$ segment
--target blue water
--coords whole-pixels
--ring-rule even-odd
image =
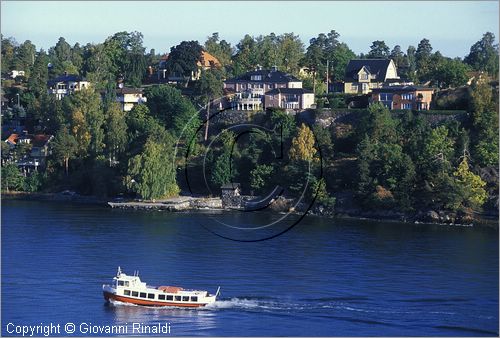
[[[287,233],[269,241],[246,243],[225,240],[210,233],[199,224],[207,224],[214,215],[209,213],[177,213],[122,211],[82,205],[64,205],[46,202],[2,201],[2,335],[10,335],[6,325],[41,325],[75,323],[78,336],[80,323],[96,326],[169,323],[171,335],[268,336],[498,336],[499,330],[498,230],[486,228],[416,225],[337,220],[308,217]],[[221,300],[211,307],[203,309],[148,308],[135,306],[105,304],[100,288],[114,276],[118,264],[128,274],[139,268],[141,278],[152,285],[178,285],[214,292],[220,284],[222,291]],[[216,217],[243,224],[259,224],[281,217],[267,213],[228,213]]]

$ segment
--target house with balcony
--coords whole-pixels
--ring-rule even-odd
[[[238,77],[224,81],[224,90],[228,95],[230,108],[236,110],[262,110],[268,107],[267,104],[277,105],[278,95],[281,106],[284,92],[274,92],[270,94],[267,100],[265,98],[268,92],[278,89],[299,89],[306,94],[310,94],[302,88],[302,81],[291,75],[280,71],[275,67],[269,70],[265,70],[259,67],[252,71],[248,72]],[[297,91],[293,93],[289,91],[288,95],[299,95]]]
[[[351,94],[367,94],[376,88],[380,88],[390,82],[395,82],[401,80],[397,73],[397,69],[393,60],[389,59],[363,59],[361,60],[350,60],[346,68],[344,80],[344,93]]]
[[[127,112],[132,110],[136,105],[141,104],[147,102],[146,96],[144,96],[142,88],[136,88],[122,87],[116,89],[116,101],[120,104],[122,111]]]
[[[390,109],[426,110],[430,110],[430,104],[432,100],[432,96],[435,91],[435,88],[412,86],[389,86],[385,87],[372,89],[371,102],[380,102]]]
[[[297,111],[308,109],[313,107],[314,103],[314,95],[313,91],[300,88],[276,88],[265,93],[264,98],[264,106],[267,108],[271,108],[271,107]]]
[[[78,75],[65,73],[65,74],[48,81],[47,83],[48,89],[48,94],[55,96],[57,100],[61,100],[62,98],[75,92],[89,87],[90,83],[83,78]]]

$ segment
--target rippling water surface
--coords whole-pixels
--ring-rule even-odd
[[[2,335],[8,335],[6,324],[30,325],[73,322],[78,326],[83,322],[98,327],[106,325],[125,325],[131,329],[132,323],[159,324],[170,323],[171,335],[320,336],[405,336],[497,336],[499,331],[498,302],[498,230],[482,228],[349,221],[307,217],[292,230],[272,240],[254,243],[233,242],[215,236],[201,227],[212,215],[208,213],[175,213],[119,211],[82,205],[64,205],[44,202],[2,201]],[[221,301],[204,309],[149,308],[119,304],[105,304],[100,287],[113,277],[119,264],[127,274],[139,269],[142,280],[152,285],[177,285],[214,292],[219,284],[222,290]],[[280,217],[267,213],[227,213],[216,217],[247,224],[259,224]]]

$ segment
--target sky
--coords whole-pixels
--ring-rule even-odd
[[[201,44],[214,32],[219,32],[219,36],[234,45],[246,34],[256,36],[262,34],[292,32],[300,36],[306,47],[310,39],[321,33],[327,33],[333,29],[340,33],[340,41],[347,43],[355,53],[367,53],[373,40],[383,40],[392,49],[397,43],[405,52],[409,45],[417,46],[421,38],[429,39],[434,51],[439,50],[443,55],[451,57],[463,57],[468,54],[471,45],[480,39],[485,32],[492,31],[498,38],[499,24],[499,1],[493,1],[278,1],[196,1],[88,1],[1,1],[1,32],[6,37],[13,37],[19,42],[30,40],[39,48],[47,49],[55,44],[61,35],[72,45],[77,42],[81,44],[102,42],[108,37],[119,31],[138,31],[144,34],[144,46],[148,49],[154,48],[157,53],[165,53],[183,40],[198,40]]]

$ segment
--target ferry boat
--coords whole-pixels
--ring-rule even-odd
[[[109,302],[113,300],[128,303],[145,306],[155,306],[192,307],[202,307],[215,302],[220,292],[220,286],[215,294],[210,294],[206,291],[192,290],[186,290],[180,287],[174,286],[162,286],[156,287],[150,286],[140,280],[137,270],[132,277],[122,272],[120,267],[118,267],[117,275],[113,279],[113,284],[103,284],[103,293],[105,300]]]

